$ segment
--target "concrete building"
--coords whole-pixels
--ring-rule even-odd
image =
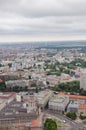
[[[70,101],[76,101],[80,104],[85,104],[86,102],[86,96],[76,95],[67,94],[63,93],[59,93],[58,95],[63,96],[68,96]]]
[[[82,114],[86,116],[86,96],[76,95],[72,95],[63,93],[59,93],[58,95],[63,96],[64,96],[64,95],[69,97],[70,102],[67,108],[67,112],[72,112],[70,111],[76,112],[77,116],[78,115]]]
[[[49,109],[50,109],[62,112],[63,110],[64,112],[67,105],[69,102],[69,97],[68,96],[64,96],[52,95],[54,96],[50,99],[49,104]]]
[[[83,115],[86,116],[86,104],[80,104],[78,110],[79,115]]]
[[[67,108],[67,112],[74,112],[78,114],[78,110],[79,104],[77,101],[71,101],[68,106]]]
[[[16,93],[14,92],[0,92],[0,110],[1,110],[8,104],[13,101],[16,97]]]
[[[46,77],[46,82],[49,82],[49,85],[52,86],[58,85],[58,84],[60,80],[61,79],[54,75],[50,75]]]
[[[45,90],[47,91],[42,91],[37,94],[37,98],[38,102],[40,108],[44,109],[44,108],[47,104],[48,103],[50,98],[53,96],[53,92],[49,90]]]
[[[31,94],[32,95],[27,95],[27,93],[25,97],[25,93],[23,99],[21,96],[22,100],[19,100],[19,97],[17,97],[17,100],[15,100],[11,101],[8,105],[7,103],[0,112],[0,130],[8,130],[12,129],[17,130],[21,130],[24,128],[19,124],[25,124],[24,126],[25,130],[27,128],[29,130],[33,130],[29,128],[32,128],[30,124],[31,124],[32,120],[36,120],[39,114],[37,110],[38,110],[38,106],[36,100],[36,98]],[[19,129],[14,129],[15,127]]]
[[[67,108],[67,112],[75,112],[78,116],[82,115],[86,116],[86,104],[79,104],[79,103],[75,101],[73,102],[71,101]]]
[[[23,106],[23,108],[27,109],[27,113],[29,113],[31,111],[36,111],[34,112],[39,114],[38,102],[36,96],[32,93],[28,94],[28,92],[21,92],[16,95],[16,99],[18,102],[22,102]]]
[[[86,75],[82,75],[81,77],[80,75],[80,88],[84,88],[82,89],[86,90]]]
[[[14,92],[0,92],[0,100],[3,100],[5,103],[5,100],[8,104],[13,101],[16,97],[16,93]]]
[[[22,87],[29,86],[29,80],[23,80],[19,79],[21,80],[10,80],[5,82],[7,87],[13,87],[18,86]]]

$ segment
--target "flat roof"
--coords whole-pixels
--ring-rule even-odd
[[[15,93],[17,92],[0,92],[0,98],[3,99],[8,99],[17,94]]]
[[[54,96],[50,99],[51,103],[53,101],[54,102],[61,103],[65,101],[68,97],[68,96],[63,95],[65,96],[56,95],[52,95]]]

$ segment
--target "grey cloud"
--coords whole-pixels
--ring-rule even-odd
[[[75,15],[73,16],[78,15],[86,15],[86,9],[85,4],[86,6],[86,0],[0,0],[0,10],[6,12],[12,13],[26,17],[38,17],[53,16],[64,16],[64,15],[66,16]]]
[[[86,0],[0,0],[0,35],[20,35],[39,36],[45,35],[49,36],[70,35],[80,35],[86,34],[86,9],[85,4],[86,6]]]

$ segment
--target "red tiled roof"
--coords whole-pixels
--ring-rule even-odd
[[[81,72],[76,72],[76,75],[80,75],[78,76],[85,75]]]
[[[25,98],[24,101],[25,102],[29,102],[29,99]]]
[[[62,80],[70,80],[72,78],[65,78]]]
[[[80,104],[79,107],[81,109],[86,109],[86,104]]]
[[[36,120],[32,120],[31,125],[33,127],[38,127],[39,126],[39,122]]]
[[[0,94],[0,98],[4,99],[8,99],[17,94],[15,93],[17,92],[3,92],[1,96]]]
[[[67,94],[63,93],[59,93],[58,95],[62,95],[69,96],[69,98],[80,99],[85,99],[86,101],[86,96],[76,95]]]
[[[18,127],[24,127],[25,125],[25,123],[20,123],[15,125]]]

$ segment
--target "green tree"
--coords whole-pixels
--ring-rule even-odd
[[[36,83],[32,83],[31,86],[32,87],[36,87],[37,86]]]
[[[12,67],[12,63],[8,63],[9,68],[11,68]]]
[[[86,116],[80,115],[79,119],[80,118],[82,120],[86,119]]]
[[[0,91],[6,91],[6,86],[5,82],[1,82],[0,85]]]
[[[46,119],[45,123],[44,124],[44,130],[57,130],[57,125],[55,121],[51,119]]]
[[[0,68],[1,67],[4,65],[0,64]]]
[[[74,120],[78,117],[77,116],[75,112],[69,112],[65,115],[68,117],[72,119],[73,120]]]
[[[31,75],[29,75],[29,79],[31,79]]]
[[[36,87],[35,92],[38,93],[38,87]]]

